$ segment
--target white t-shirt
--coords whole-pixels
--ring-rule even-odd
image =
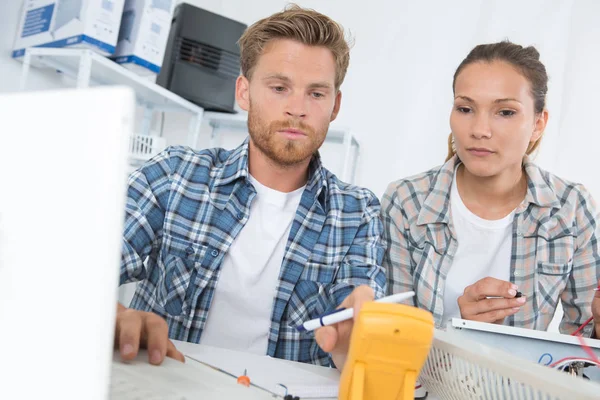
[[[504,218],[497,220],[486,220],[479,217],[470,211],[463,202],[458,191],[456,180],[456,168],[452,185],[450,201],[451,207],[451,215],[458,246],[454,259],[445,282],[444,297],[444,325],[452,318],[461,318],[457,300],[464,292],[465,288],[483,278],[490,277],[508,281],[510,277],[510,270],[512,239],[512,225],[515,214],[514,210]]]
[[[261,184],[250,175],[249,179],[257,192],[250,208],[250,215],[246,224],[234,241],[224,258],[216,288],[200,343],[206,345],[243,351],[262,355],[266,355],[271,319],[271,315],[281,266],[287,242],[304,187],[289,193],[278,192]]]

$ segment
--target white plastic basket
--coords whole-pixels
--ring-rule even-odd
[[[156,155],[166,147],[166,139],[162,137],[137,134],[133,134],[130,139],[129,152],[130,161],[134,164],[140,164]]]
[[[549,400],[561,399],[566,400],[600,399],[600,385],[511,355],[476,342],[466,341],[454,332],[436,330],[433,345],[419,379],[432,398],[443,400],[497,400],[518,400],[522,399]]]

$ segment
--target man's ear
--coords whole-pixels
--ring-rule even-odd
[[[336,96],[333,110],[331,116],[330,121],[334,121],[336,118],[339,112],[341,104],[342,94],[339,90]]]
[[[240,108],[245,111],[249,110],[250,99],[249,94],[249,88],[250,82],[245,76],[241,75],[236,79],[236,91],[235,89],[236,96],[236,100]]]

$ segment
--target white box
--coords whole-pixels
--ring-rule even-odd
[[[123,12],[116,51],[111,57],[117,62],[143,76],[154,77],[159,73],[163,60],[175,6],[175,0],[126,0]]]
[[[125,0],[25,0],[12,54],[13,58],[22,58],[27,47],[61,47],[90,48],[104,55],[111,55],[115,50],[122,13]]]

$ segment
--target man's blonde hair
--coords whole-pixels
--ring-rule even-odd
[[[260,20],[249,27],[240,38],[239,42],[242,73],[246,78],[250,79],[257,62],[265,47],[273,39],[291,39],[310,46],[323,46],[332,51],[336,64],[335,88],[339,89],[345,77],[349,63],[349,45],[344,35],[344,30],[342,26],[328,17],[312,9],[305,9],[293,4],[282,11]]]

